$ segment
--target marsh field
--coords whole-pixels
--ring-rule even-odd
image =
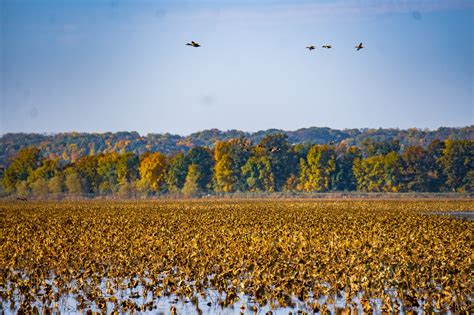
[[[468,200],[228,200],[149,201],[77,201],[43,202],[0,201],[0,313],[45,313],[49,312],[74,313],[225,314],[272,314],[329,313],[339,314],[362,313],[472,313],[474,221],[468,219],[474,210],[474,201]]]

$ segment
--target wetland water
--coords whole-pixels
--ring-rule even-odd
[[[427,214],[434,215],[446,216],[451,217],[457,219],[463,219],[467,220],[472,221],[474,220],[474,212],[472,211],[452,211],[448,212],[444,211],[440,211],[436,212],[431,212]]]
[[[0,245],[0,292],[1,312],[6,314],[51,310],[63,313],[74,313],[92,311],[127,313],[132,312],[194,314],[247,314],[272,312],[278,314],[319,311],[325,313],[344,308],[366,313],[399,312],[432,313],[436,311],[459,313],[472,307],[471,283],[474,222],[465,218],[474,210],[473,201],[377,200],[324,201],[290,200],[201,200],[197,201],[144,201],[136,202],[104,201],[30,202],[26,203],[0,202],[0,225],[2,229],[2,241]]]
[[[107,300],[127,300],[137,304],[138,312],[144,314],[171,314],[173,307],[178,314],[270,314],[308,314],[335,314],[343,309],[356,311],[360,314],[364,313],[361,301],[364,293],[354,296],[351,301],[347,301],[345,292],[341,291],[332,298],[324,295],[315,298],[312,292],[304,303],[295,296],[291,297],[292,307],[273,307],[269,304],[261,306],[250,296],[241,293],[234,304],[225,306],[221,303],[226,300],[226,295],[213,290],[206,290],[204,294],[193,294],[193,298],[181,298],[172,294],[167,296],[155,297],[152,292],[147,291],[143,286],[139,285],[135,288],[131,289],[125,285],[120,289],[115,290],[114,294],[107,294],[107,280],[100,283],[101,295]],[[49,303],[50,309],[54,312],[58,312],[62,314],[70,314],[78,312],[83,312],[87,309],[95,312],[111,314],[116,308],[114,302],[106,302],[101,308],[96,302],[84,303],[82,299],[77,298],[81,295],[69,293],[61,295],[56,303]],[[18,306],[22,301],[16,301],[15,305],[9,301],[2,301],[0,309],[1,313],[8,314],[17,314],[19,310]],[[373,314],[382,314],[382,299],[373,298],[369,300],[372,307]],[[400,305],[399,314],[404,314],[403,303],[395,294],[395,289],[388,293],[395,304]],[[418,300],[420,307],[411,308],[411,313],[423,314],[422,307],[424,301]],[[32,305],[38,310],[44,309],[44,304],[37,302]],[[71,289],[77,288],[77,284],[70,284]],[[319,312],[314,309],[315,305],[319,306]],[[50,286],[54,281],[47,281]]]

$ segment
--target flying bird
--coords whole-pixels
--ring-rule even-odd
[[[310,51],[315,49],[316,47],[313,45],[305,47],[310,50]]]
[[[326,45],[328,44],[324,45],[323,44],[322,48],[331,49],[332,47],[332,45]]]
[[[358,51],[361,49],[365,48],[364,47],[362,43],[362,41],[360,44],[355,46],[355,47],[357,50]]]
[[[198,43],[194,41],[190,41],[192,42],[186,44],[186,45],[194,47],[198,47],[202,46]]]

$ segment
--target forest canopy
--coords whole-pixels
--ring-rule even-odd
[[[0,170],[2,189],[5,193],[14,194],[21,197],[55,195],[115,195],[123,197],[146,196],[168,193],[181,193],[189,196],[205,193],[266,192],[323,192],[344,191],[377,192],[474,192],[474,141],[470,135],[468,140],[435,139],[426,144],[424,139],[415,141],[416,137],[401,137],[399,131],[397,139],[388,137],[378,142],[378,136],[338,141],[331,140],[322,144],[294,143],[286,133],[270,133],[256,140],[242,136],[216,141],[210,146],[192,145],[184,152],[175,151],[169,152],[146,145],[147,151],[133,150],[124,145],[119,152],[102,147],[88,146],[90,151],[86,154],[82,151],[71,157],[72,151],[65,150],[59,155],[45,154],[43,145],[31,145],[21,149],[10,159],[7,167]],[[464,130],[466,135],[473,131]],[[74,144],[75,151],[80,147]]]
[[[474,140],[474,125],[461,128],[447,128],[443,127],[436,130],[423,130],[414,128],[405,130],[393,129],[346,129],[342,130],[320,127],[303,128],[295,131],[285,131],[277,129],[270,129],[251,133],[235,130],[222,131],[215,129],[200,131],[187,136],[172,135],[167,133],[163,134],[150,134],[142,136],[136,132],[80,133],[75,132],[51,134],[13,133],[4,134],[0,138],[0,167],[7,167],[12,159],[21,149],[32,146],[36,147],[40,150],[43,157],[68,162],[76,162],[80,157],[113,152],[119,153],[132,152],[139,155],[149,152],[160,152],[164,154],[171,154],[179,152],[186,153],[194,146],[213,147],[216,142],[238,138],[244,138],[249,140],[253,143],[257,143],[266,136],[273,134],[283,134],[287,136],[288,143],[293,145],[302,144],[318,144],[341,143],[347,146],[361,146],[364,141],[389,142],[396,139],[402,148],[411,145],[418,145],[426,148],[434,140]]]

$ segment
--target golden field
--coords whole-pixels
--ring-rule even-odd
[[[107,312],[157,312],[161,301],[166,301],[165,313],[202,313],[237,312],[250,313],[295,311],[347,314],[354,312],[396,313],[413,311],[467,313],[472,312],[472,282],[474,221],[436,214],[440,212],[474,212],[474,201],[468,200],[229,200],[166,201],[126,201],[0,202],[0,281],[1,313],[58,311]]]

